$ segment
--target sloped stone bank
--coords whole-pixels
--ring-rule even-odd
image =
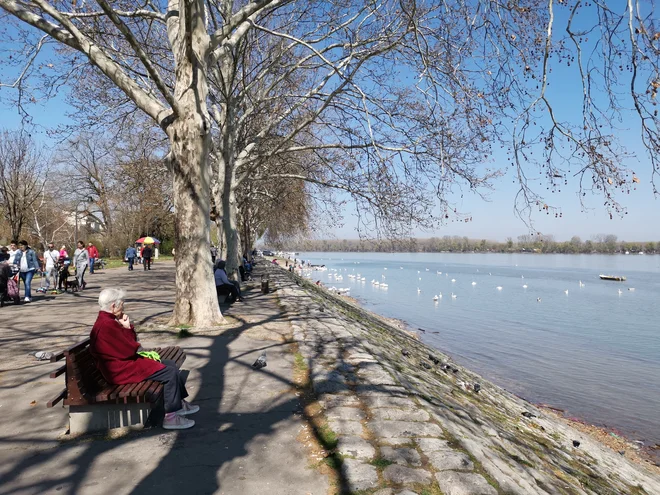
[[[342,458],[341,470],[345,491],[368,494],[525,495],[544,494],[651,495],[660,494],[660,478],[565,423],[491,383],[364,309],[278,267],[268,267],[271,283],[277,290],[280,304],[292,326],[294,339],[309,368],[311,384],[330,428],[337,437],[337,452]]]

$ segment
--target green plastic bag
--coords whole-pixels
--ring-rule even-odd
[[[161,361],[160,355],[157,352],[153,351],[141,351],[137,354],[143,357],[157,361]]]

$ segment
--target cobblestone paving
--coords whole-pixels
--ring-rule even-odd
[[[660,494],[660,480],[601,445],[450,361],[448,357],[428,347],[399,330],[388,326],[353,305],[340,302],[301,280],[276,269],[271,276],[277,283],[280,303],[292,325],[298,349],[308,364],[313,387],[331,430],[338,436],[337,451],[343,458],[341,472],[350,491],[381,495],[401,495],[596,494]],[[529,419],[520,415],[525,410],[533,411],[537,418]],[[580,450],[572,447],[572,438],[583,442]],[[478,381],[482,387],[477,395],[472,384]]]

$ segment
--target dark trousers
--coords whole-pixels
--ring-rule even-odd
[[[135,258],[133,257],[129,257],[128,260],[128,270],[133,270],[133,266]]]
[[[182,407],[182,402],[188,395],[184,382],[177,367],[175,362],[166,359],[161,362],[166,366],[147,378],[164,384],[164,405],[166,414],[180,410]]]
[[[144,258],[143,261],[144,270],[150,270],[151,266],[151,259],[150,257],[148,258]]]
[[[224,284],[216,287],[217,292],[218,296],[228,294],[230,302],[232,302],[241,297],[240,286],[236,281],[230,281],[230,284]]]

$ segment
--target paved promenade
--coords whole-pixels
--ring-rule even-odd
[[[255,283],[248,287],[245,304],[236,304],[224,312],[229,324],[218,328],[191,330],[195,336],[177,340],[174,331],[164,325],[174,297],[172,264],[160,263],[151,272],[112,270],[89,278],[89,290],[79,295],[65,294],[23,306],[2,308],[0,317],[0,494],[83,493],[301,495],[350,494],[361,495],[623,495],[660,495],[660,477],[559,420],[499,388],[362,309],[264,262],[255,270],[270,274],[272,293],[261,295]],[[125,287],[129,292],[125,311],[136,321],[141,341],[147,346],[180,344],[187,352],[188,387],[193,401],[201,406],[194,429],[172,433],[157,428],[116,437],[88,436],[70,440],[66,434],[66,408],[46,409],[45,402],[62,388],[62,381],[47,378],[55,364],[37,362],[27,353],[37,350],[58,350],[87,336],[97,314],[96,299],[102,286]],[[269,366],[258,372],[249,367],[265,349]]]
[[[158,322],[171,311],[174,294],[174,264],[156,263],[152,271],[114,269],[88,277],[88,289],[78,295],[65,294],[38,298],[32,304],[3,307],[0,313],[0,494],[78,493],[83,494],[211,494],[326,494],[329,486],[328,477],[313,468],[306,446],[297,439],[305,429],[293,383],[293,356],[286,341],[291,332],[290,324],[279,319],[276,294],[265,296],[254,290],[248,291],[245,304],[236,304],[225,313],[230,324],[225,328],[204,331],[194,337],[176,340],[170,332],[159,331]],[[46,402],[63,388],[63,376],[51,380],[47,374],[60,365],[35,361],[28,353],[35,350],[59,350],[87,336],[98,312],[97,297],[102,287],[124,287],[127,291],[126,312],[138,325],[140,339],[146,346],[179,345],[185,349],[188,357],[182,368],[189,370],[188,387],[192,401],[200,405],[201,411],[194,416],[197,425],[191,430],[175,432],[158,428],[110,439],[98,435],[68,440],[66,408],[46,409]],[[250,366],[263,350],[267,351],[268,367],[255,372]]]

